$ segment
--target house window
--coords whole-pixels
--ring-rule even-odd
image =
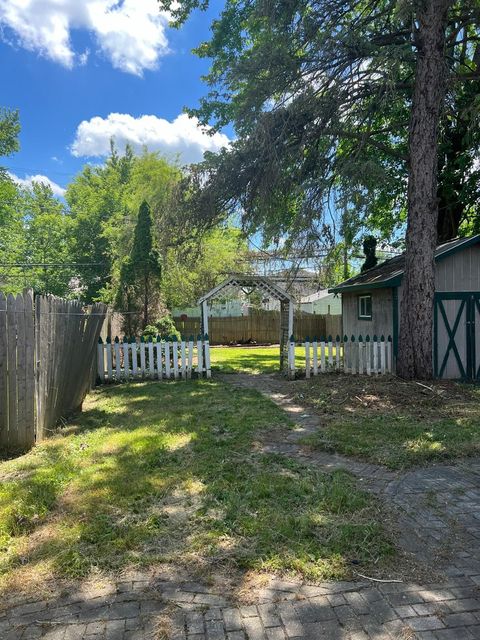
[[[372,298],[370,294],[360,295],[358,298],[358,315],[359,319],[365,319],[372,320]]]

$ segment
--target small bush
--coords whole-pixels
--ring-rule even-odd
[[[165,315],[154,323],[154,324],[146,326],[142,334],[143,336],[147,338],[150,336],[156,337],[157,335],[168,336],[176,336],[180,341],[181,337],[180,333],[176,327],[173,318],[169,315]]]

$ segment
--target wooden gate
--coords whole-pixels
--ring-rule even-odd
[[[435,377],[451,379],[480,380],[480,292],[453,292],[435,294],[434,319],[434,369]]]

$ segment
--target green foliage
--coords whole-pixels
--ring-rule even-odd
[[[18,263],[26,265],[22,267],[7,266],[0,269],[0,278],[6,278],[1,290],[9,293],[18,293],[24,287],[32,288],[35,292],[66,296],[71,294],[71,281],[72,271],[70,267],[56,266],[71,261],[70,246],[71,220],[63,206],[54,195],[50,186],[42,183],[34,183],[28,188],[19,188],[12,183],[5,182],[3,186],[8,188],[3,191],[9,193],[10,201],[5,208],[0,243],[5,242],[5,249],[2,253],[2,258],[5,262]]]
[[[66,198],[72,218],[73,255],[78,262],[98,264],[79,269],[83,298],[88,302],[98,299],[115,304],[119,310],[139,311],[138,291],[133,284],[140,274],[138,266],[142,261],[145,267],[151,259],[156,260],[162,274],[161,302],[167,306],[193,304],[202,292],[218,283],[224,276],[225,272],[234,270],[235,262],[246,253],[246,245],[238,230],[229,227],[205,228],[203,220],[197,220],[183,204],[188,195],[179,188],[184,177],[179,168],[167,162],[157,154],[145,151],[136,158],[128,147],[124,156],[119,156],[114,146],[104,166],[94,168],[87,166],[67,188]],[[150,210],[149,235],[156,258],[148,251],[150,258],[144,262],[145,247],[137,243],[136,258],[132,263],[139,208],[143,202],[147,202]],[[161,305],[158,299],[154,301],[152,313],[147,312],[147,324],[158,317]],[[134,329],[133,319],[129,331]],[[157,267],[151,263],[153,272]]]
[[[15,262],[20,259],[22,247],[22,220],[17,208],[18,190],[4,168],[0,167],[0,254],[3,262]],[[0,156],[8,156],[19,148],[18,137],[20,129],[18,116],[18,112],[0,108]],[[8,292],[17,292],[16,274],[11,274],[9,268],[0,268],[0,278],[3,283],[2,288]]]
[[[227,0],[220,16],[211,23],[212,38],[197,48],[197,54],[212,61],[206,80],[210,89],[198,108],[189,110],[204,123],[220,128],[233,123],[238,136],[229,148],[208,156],[198,168],[192,203],[196,210],[213,219],[225,211],[243,210],[243,224],[249,231],[262,229],[267,240],[279,236],[316,237],[316,246],[322,248],[326,234],[338,240],[339,218],[331,220],[331,209],[342,198],[354,205],[359,216],[360,236],[368,229],[383,239],[404,231],[406,207],[406,186],[409,162],[407,142],[416,58],[415,4],[384,0],[362,2],[327,0],[297,0],[287,3],[277,0],[272,2]],[[452,2],[447,29],[448,62],[450,75],[449,89],[443,112],[439,160],[440,240],[454,235],[477,219],[480,202],[478,157],[480,101],[478,69],[479,1]],[[207,9],[209,1],[187,0],[179,6],[170,0],[163,0],[160,5],[172,11],[180,25],[195,8]]]
[[[149,336],[156,337],[159,335],[163,337],[171,337],[175,336],[177,339],[181,339],[181,334],[176,327],[172,315],[166,314],[154,323],[154,324],[146,326],[142,333],[142,335],[146,337]]]
[[[144,201],[140,206],[137,221],[135,228],[131,254],[124,261],[122,265],[117,304],[123,310],[127,311],[125,322],[125,331],[132,336],[137,330],[140,324],[143,330],[148,324],[151,317],[158,311],[160,296],[160,273],[159,256],[153,245],[151,212],[148,204]]]
[[[118,282],[122,258],[128,254],[131,245],[126,247],[125,238],[133,231],[134,220],[125,203],[134,160],[131,149],[127,148],[124,156],[120,157],[113,145],[111,155],[103,166],[93,167],[86,165],[77,177],[69,184],[65,196],[73,222],[72,235],[73,240],[72,257],[77,263],[89,265],[78,269],[83,298],[87,302],[98,300],[112,302],[116,294],[115,282]]]
[[[51,187],[42,183],[34,183],[31,188],[24,191],[20,200],[25,227],[24,232],[25,246],[23,255],[25,262],[35,264],[41,263],[58,265],[70,261],[70,237],[71,221],[63,206],[53,194]],[[69,286],[71,275],[71,268],[64,268],[56,266],[47,266],[28,269],[28,284],[38,293],[50,293],[60,296],[68,295],[70,291]]]
[[[46,264],[76,263],[75,267],[0,267],[0,277],[3,291],[16,293],[24,287],[63,296],[75,295],[87,303],[99,300],[116,305],[119,310],[128,310],[126,331],[130,334],[161,316],[166,305],[184,305],[194,303],[204,290],[217,284],[246,255],[247,247],[238,230],[227,226],[213,228],[194,216],[184,202],[190,195],[179,187],[186,178],[181,170],[156,154],[146,151],[135,157],[129,145],[121,155],[112,143],[110,156],[102,166],[86,165],[68,186],[65,197],[66,206],[54,196],[50,187],[36,183],[30,188],[20,188],[0,168],[0,249],[4,263]],[[11,153],[18,148],[18,113],[4,110],[0,112],[0,155]],[[165,281],[160,291],[160,274]]]
[[[163,291],[165,301],[168,307],[196,305],[197,301],[201,294],[211,289],[225,279],[229,273],[243,270],[247,261],[248,245],[239,229],[229,226],[221,225],[208,231],[193,241],[185,244],[180,251],[173,247],[167,250],[163,278]]]
[[[155,324],[157,331],[160,335],[171,336],[175,335],[179,339],[181,336],[175,325],[174,321],[171,315],[165,315],[158,320]]]
[[[20,148],[18,138],[20,131],[20,124],[18,111],[4,108],[0,108],[0,156],[9,156]]]

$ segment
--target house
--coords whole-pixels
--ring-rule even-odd
[[[303,297],[299,300],[300,310],[303,312],[316,315],[341,315],[341,299],[327,289],[323,289]]]
[[[238,299],[234,299],[221,301],[216,301],[210,308],[209,313],[210,317],[240,317],[249,315],[249,305],[244,300]],[[179,318],[184,315],[190,318],[201,318],[201,309],[196,305],[195,307],[174,307],[172,310],[172,317]]]
[[[441,378],[472,380],[480,380],[480,234],[472,237],[455,239],[437,247],[435,254],[435,292],[433,334],[433,344],[434,376]],[[348,336],[363,336],[392,337],[394,362],[398,351],[399,319],[399,306],[402,296],[402,281],[405,259],[403,254],[386,261],[344,282],[329,291],[342,295],[342,309],[343,333]]]

